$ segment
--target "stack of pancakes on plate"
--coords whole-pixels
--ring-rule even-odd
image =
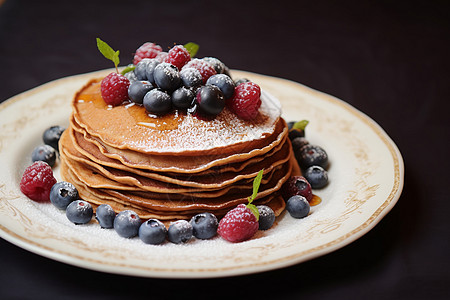
[[[70,125],[60,139],[61,175],[63,180],[70,182],[78,189],[81,198],[93,204],[94,208],[101,204],[110,204],[117,213],[126,209],[134,210],[142,219],[155,218],[165,221],[190,218],[195,214],[207,211],[213,213],[219,218],[238,204],[247,203],[247,198],[252,194],[253,180],[262,168],[264,173],[258,196],[252,203],[269,205],[278,216],[286,206],[279,191],[284,182],[292,175],[300,172],[293,156],[286,123],[280,116],[281,112],[280,103],[273,97],[263,92],[262,103],[257,117],[250,121],[243,120],[226,108],[215,119],[207,120],[176,111],[163,117],[149,116],[141,105],[127,103],[114,107],[106,105],[100,94],[100,80],[92,80],[77,93],[73,101]]]

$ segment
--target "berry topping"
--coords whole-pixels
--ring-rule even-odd
[[[184,243],[191,239],[193,235],[193,228],[191,224],[187,221],[185,220],[180,220],[171,224],[169,228],[167,233],[168,239],[171,242],[177,244]]]
[[[234,81],[227,75],[223,74],[217,74],[212,76],[207,80],[206,85],[212,85],[216,86],[221,90],[224,95],[225,99],[228,99],[232,97],[234,93],[235,87]]]
[[[291,140],[292,148],[294,151],[294,153],[298,153],[302,147],[309,144],[309,141],[304,137],[297,137]]]
[[[125,238],[130,238],[134,237],[138,235],[139,228],[141,224],[141,220],[139,216],[134,212],[130,210],[124,210],[117,214],[114,220],[114,228],[118,235]]]
[[[225,100],[223,94],[219,88],[215,86],[209,85],[205,85],[200,88],[197,93],[196,99],[198,106],[198,112],[201,114],[205,114],[209,116],[214,116],[218,115],[222,111],[225,106]]]
[[[142,80],[147,81],[148,79],[148,72],[151,76],[152,79],[153,77],[153,71],[156,65],[160,64],[157,60],[146,58],[142,60],[135,66],[134,73],[136,76],[137,80]]]
[[[39,201],[41,202],[50,200],[50,192],[52,187],[57,181],[53,175],[53,172],[50,166],[46,163],[42,161],[36,161],[30,166],[26,168],[21,179],[20,184],[20,190],[29,198],[35,201]]]
[[[206,84],[206,81],[213,75],[217,74],[217,73],[211,64],[209,64],[206,60],[195,58],[188,62],[183,68],[193,68],[198,70],[202,76],[203,84]]]
[[[286,204],[286,208],[290,215],[295,218],[301,218],[305,217],[309,214],[310,210],[310,205],[306,198],[302,196],[298,195],[293,195],[295,196],[290,197],[287,202]]]
[[[130,100],[138,104],[142,104],[144,96],[151,90],[155,87],[148,81],[133,81],[135,82],[131,83],[128,89],[128,96]]]
[[[141,224],[138,234],[140,239],[145,243],[147,244],[151,244],[155,245],[163,243],[165,241],[167,233],[167,230],[163,223],[156,219],[150,219],[145,222]]]
[[[220,74],[224,73],[226,69],[225,64],[218,59],[214,57],[204,57],[203,60],[204,60],[210,64],[215,70],[217,74]]]
[[[221,237],[231,242],[240,242],[245,241],[253,237],[257,231],[259,227],[258,221],[256,217],[250,209],[244,204],[240,204],[235,208],[231,210],[220,220],[218,228],[218,232]]]
[[[174,91],[176,89],[180,86],[181,82],[180,75],[177,67],[169,63],[159,63],[154,69],[153,74],[154,80],[157,86],[163,90],[170,92]]]
[[[192,106],[193,101],[195,96],[191,89],[185,88],[187,87],[182,86],[173,92],[171,97],[173,106],[178,109],[186,109]]]
[[[31,155],[32,161],[33,162],[39,161],[43,161],[47,163],[52,168],[55,164],[57,156],[57,154],[56,150],[52,147],[48,145],[40,145],[35,148],[34,149]]]
[[[131,82],[123,75],[118,74],[113,72],[108,75],[102,80],[101,85],[101,95],[105,102],[109,105],[115,106],[120,105],[124,101],[128,99],[128,88]]]
[[[180,45],[176,45],[169,50],[167,55],[162,62],[166,62],[174,65],[180,70],[185,64],[191,60],[191,58],[190,54],[186,48],[184,46]]]
[[[172,101],[170,95],[163,91],[159,89],[153,89],[146,94],[145,95],[143,100],[143,104],[147,112],[156,115],[163,115],[171,111],[172,105]]]
[[[97,207],[95,219],[96,218],[102,228],[113,228],[114,224],[114,221],[116,214],[112,207],[110,205],[106,204],[101,204],[101,205]]]
[[[67,207],[66,212],[66,216],[69,220],[70,221],[75,224],[84,224],[88,223],[92,219],[93,213],[93,209],[90,203],[87,202],[82,200],[78,200],[71,202]]]
[[[193,234],[196,238],[203,239],[209,239],[215,236],[217,232],[218,225],[218,221],[215,215],[207,212],[195,215],[190,221],[193,228]]]
[[[62,181],[53,185],[51,189],[49,197],[52,204],[59,209],[65,210],[70,203],[80,198],[77,190],[74,185],[68,182]]]
[[[43,139],[44,143],[52,147],[56,150],[58,151],[59,147],[58,146],[59,140],[61,136],[65,129],[64,127],[58,126],[51,126],[44,131],[43,135]]]
[[[202,76],[199,70],[192,68],[183,68],[180,72],[180,77],[183,85],[188,88],[192,88],[199,87],[203,82]]]
[[[260,100],[261,92],[260,87],[256,84],[252,82],[246,82],[240,84],[235,88],[235,92],[233,97],[226,102],[229,108],[241,118],[245,120],[250,120],[256,117],[258,113],[258,110],[261,105],[261,98]]]
[[[133,60],[133,64],[138,64],[142,59],[147,58],[155,58],[161,51],[162,53],[162,47],[153,43],[149,42],[146,42],[137,49],[134,56]]]
[[[285,200],[295,195],[300,195],[304,197],[309,201],[311,201],[313,195],[311,186],[307,180],[302,176],[291,176],[283,186],[283,197]]]
[[[319,166],[311,166],[305,171],[304,176],[310,184],[313,189],[318,189],[322,188],[326,186],[328,182],[328,173],[326,170]]]
[[[259,214],[259,230],[267,230],[271,228],[275,220],[275,214],[273,210],[268,206],[264,205],[259,205],[257,207]]]
[[[309,122],[310,121],[304,120],[296,122],[289,122],[288,124],[289,134],[289,138],[292,140],[299,137],[305,137],[305,129]]]
[[[319,146],[315,145],[308,144],[301,148],[299,152],[296,153],[296,158],[301,168],[306,169],[311,166],[316,165],[320,166],[323,168],[327,168],[328,164],[328,156],[325,150]]]

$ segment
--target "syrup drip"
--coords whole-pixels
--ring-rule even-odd
[[[313,194],[313,196],[310,202],[309,201],[310,206],[315,206],[321,203],[322,201],[322,199],[318,196]]]

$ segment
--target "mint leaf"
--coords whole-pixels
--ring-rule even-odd
[[[122,70],[121,74],[124,75],[129,72],[134,71],[135,67],[135,65],[131,64],[129,65]]]
[[[309,122],[308,120],[301,120],[303,121],[299,121],[294,124],[292,128],[294,129],[305,130],[305,129]]]
[[[184,45],[184,47],[189,53],[192,59],[196,55],[199,49],[199,45],[195,43],[191,42],[190,42]]]
[[[250,203],[256,198],[259,188],[262,178],[264,169],[263,169],[259,171],[253,182],[253,193],[248,199],[249,203]]]
[[[114,51],[107,43],[103,41],[99,38],[96,38],[98,51],[99,50],[102,53],[104,57],[110,60],[114,63],[117,73],[118,71],[118,66],[120,62],[119,57],[119,55],[120,51]]]
[[[249,203],[248,205],[247,203],[247,208],[249,208],[255,216],[258,222],[259,220],[259,212],[257,208],[254,204]]]

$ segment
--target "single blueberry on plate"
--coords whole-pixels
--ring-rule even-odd
[[[74,185],[68,182],[62,181],[58,182],[52,186],[49,197],[52,204],[59,209],[65,210],[70,203],[74,201],[79,199],[79,195],[77,190]]]
[[[144,243],[149,244],[155,245],[163,243],[165,241],[167,234],[167,230],[164,224],[158,220],[156,219],[150,219],[141,224],[141,225],[138,233],[139,237]]]
[[[60,126],[56,125],[58,126],[52,126],[46,129],[43,134],[43,139],[44,143],[52,147],[56,150],[59,151],[58,144],[61,136],[65,129],[64,127]]]
[[[187,221],[185,220],[180,220],[171,224],[168,230],[168,240],[173,243],[177,244],[184,243],[191,239],[193,235],[193,228],[191,224]]]
[[[310,166],[305,172],[304,176],[310,184],[312,188],[317,189],[318,189],[322,188],[326,186],[328,182],[328,173],[325,169],[320,166]]]
[[[32,154],[31,153],[32,162],[40,161],[44,161],[45,162],[52,168],[55,164],[57,156],[57,153],[55,149],[51,146],[44,144],[46,145],[40,145],[33,149]]]
[[[201,213],[196,215],[191,218],[190,223],[193,229],[193,234],[196,238],[203,239],[209,239],[213,237],[217,234],[218,222],[217,218],[214,214],[207,212]]]
[[[69,220],[70,221],[75,224],[84,224],[88,223],[92,219],[93,213],[93,209],[90,203],[87,202],[83,200],[75,200],[68,205],[66,209],[66,216]]]
[[[295,195],[288,199],[288,200],[286,204],[286,208],[290,215],[295,218],[302,218],[306,217],[309,213],[310,211],[310,207],[309,203],[305,197],[299,195]]]
[[[103,228],[113,228],[114,226],[114,221],[116,214],[112,207],[110,205],[106,204],[101,204],[101,205],[97,207],[95,219],[99,222],[99,225]]]
[[[327,168],[328,164],[328,156],[325,150],[319,146],[310,144],[309,144],[302,147],[298,153],[296,154],[296,158],[298,162],[302,169],[306,169],[311,166],[316,165],[320,166],[325,169]]]
[[[271,228],[275,220],[275,214],[273,210],[268,206],[264,205],[258,205],[257,207],[259,214],[259,221],[258,219],[259,225],[259,230],[267,230]]]
[[[141,224],[141,220],[139,216],[133,211],[129,210],[125,210],[117,214],[114,220],[114,224],[113,226],[118,235],[125,238],[130,238],[135,237],[138,233],[139,228]]]

